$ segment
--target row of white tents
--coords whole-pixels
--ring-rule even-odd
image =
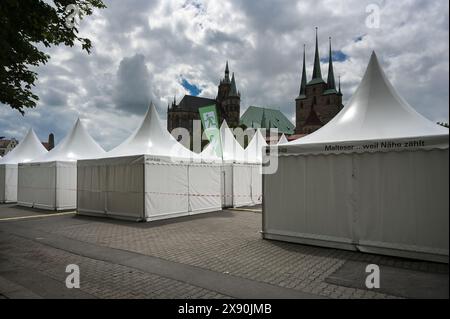
[[[373,53],[364,76],[354,95],[341,112],[326,125],[310,135],[288,143],[278,148],[278,168],[275,174],[264,176],[263,224],[262,228],[264,238],[383,254],[439,261],[448,263],[449,247],[449,130],[430,121],[418,113],[395,91],[380,66],[375,53]]]
[[[220,128],[221,138],[220,144],[222,156],[217,155],[215,149],[217,145],[210,143],[200,155],[191,151],[178,142],[163,126],[155,108],[152,104],[145,115],[141,124],[131,136],[121,144],[109,152],[105,152],[89,135],[79,119],[69,133],[52,151],[47,152],[31,129],[17,147],[0,160],[0,202],[16,202],[22,206],[53,210],[63,210],[76,209],[81,214],[102,215],[135,220],[152,220],[220,210],[223,207],[235,207],[258,204],[262,202],[261,149],[267,145],[260,131],[256,131],[248,146],[244,149],[235,138],[225,121]]]
[[[72,209],[77,207],[79,213],[146,221],[218,210],[222,207],[257,204],[264,196],[262,233],[264,238],[446,262],[449,255],[449,211],[448,130],[422,117],[395,91],[382,70],[375,54],[373,54],[361,83],[350,101],[336,117],[316,132],[290,143],[283,138],[277,146],[266,146],[259,130],[244,150],[225,123],[220,127],[222,156],[218,157],[214,151],[215,145],[211,144],[200,154],[193,153],[176,141],[163,127],[154,107],[150,107],[138,129],[123,143],[106,154],[92,139],[78,121],[68,136],[47,154],[32,130],[18,146],[0,160],[0,202],[14,198],[16,191],[18,204],[49,209]],[[269,148],[269,163],[278,162],[278,168],[273,174],[261,175],[260,170],[263,153],[260,147]]]

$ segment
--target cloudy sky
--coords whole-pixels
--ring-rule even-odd
[[[37,108],[26,112],[25,116],[0,103],[0,136],[21,138],[31,125],[43,141],[53,131],[57,142],[65,135],[78,117],[83,119],[93,137],[108,150],[124,140],[137,125],[151,100],[157,105],[161,118],[165,119],[168,101],[190,93],[214,98],[227,60],[236,76],[237,85],[241,93],[241,113],[250,105],[278,107],[294,122],[294,98],[298,95],[303,43],[307,46],[307,74],[311,77],[314,40],[314,27],[318,26],[323,75],[326,79],[328,48],[328,36],[332,37],[335,61],[335,75],[341,75],[344,102],[350,98],[362,76],[372,50],[376,51],[388,76],[398,90],[415,109],[431,120],[448,122],[449,87],[449,7],[447,0],[424,1],[420,0],[375,1],[347,0],[254,0],[106,0],[107,9],[100,10],[80,23],[81,35],[91,38],[94,47],[90,55],[77,48],[57,47],[47,50],[52,57],[48,64],[37,69],[39,80],[35,90],[40,97]]]

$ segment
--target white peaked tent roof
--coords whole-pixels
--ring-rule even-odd
[[[262,148],[266,146],[267,146],[267,144],[260,130],[257,129],[253,137],[245,150],[245,155],[246,161],[251,162],[262,163]]]
[[[228,126],[225,120],[224,120],[221,126],[220,131],[223,159],[224,161],[241,162],[245,162],[245,154],[244,150],[237,140],[235,139],[234,135],[231,130]]]
[[[178,142],[167,130],[163,125],[152,102],[147,111],[141,124],[130,137],[114,149],[107,153],[107,157],[114,157],[138,155],[148,155],[168,157],[176,159],[190,159],[199,158],[199,154],[195,154]]]
[[[31,162],[42,162],[65,161],[75,161],[81,159],[95,158],[101,156],[106,153],[101,146],[97,144],[87,131],[79,118],[78,118],[75,124],[71,130],[57,146],[44,155],[36,158]]]
[[[34,159],[34,158],[42,156],[47,153],[47,151],[38,138],[31,127],[21,142],[11,151],[0,160],[0,164],[15,164],[23,162],[28,162]]]
[[[349,102],[329,123],[313,133],[297,140],[284,144],[288,147],[298,145],[304,145],[358,141],[383,140],[419,137],[448,137],[449,131],[425,118],[413,109],[396,91],[387,78],[379,63],[374,51],[362,80],[359,86]]]
[[[288,143],[288,141],[285,135],[286,134],[282,134],[281,138],[280,139],[277,144],[280,145],[287,143]]]

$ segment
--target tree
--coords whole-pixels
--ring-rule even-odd
[[[45,64],[51,57],[38,49],[38,45],[49,47],[61,44],[72,47],[76,43],[81,44],[81,49],[89,53],[92,45],[90,39],[78,37],[78,30],[71,17],[76,15],[79,21],[93,13],[93,8],[106,8],[101,0],[55,0],[51,3],[40,0],[0,0],[0,103],[4,103],[17,110],[23,115],[25,108],[34,108],[39,97],[31,91],[38,77],[37,73],[29,68]]]

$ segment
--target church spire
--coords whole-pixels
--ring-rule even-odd
[[[227,62],[226,60],[225,76],[225,81],[226,83],[230,83],[229,70],[228,60]]]
[[[304,47],[303,54],[303,62],[302,73],[300,90],[298,99],[305,98],[306,96],[306,86],[307,82],[306,73],[306,56],[305,58],[306,52],[306,46],[304,43],[303,49]]]
[[[231,88],[230,91],[229,96],[238,96],[238,92],[237,91],[235,79],[234,72],[232,74],[231,84]]]
[[[318,43],[318,29],[316,26],[316,33],[315,52],[314,64],[312,80],[313,84],[316,83],[324,82],[322,78],[322,76],[320,64],[320,59]]]
[[[329,64],[328,73],[327,86],[327,90],[336,90],[335,80],[333,66],[332,52],[331,45],[331,36],[329,39]]]

